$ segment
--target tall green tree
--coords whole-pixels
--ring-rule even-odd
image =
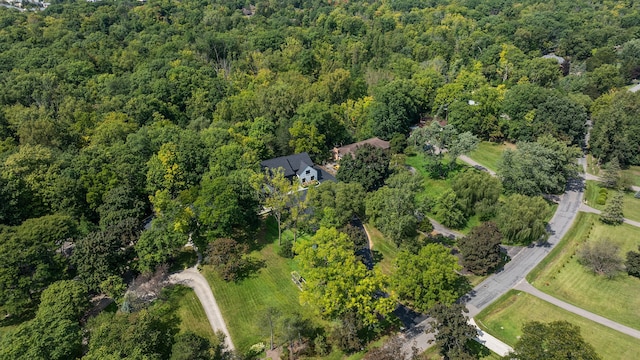
[[[404,241],[410,239],[416,235],[417,221],[415,215],[414,194],[401,188],[392,188],[385,186],[375,192],[368,195],[366,199],[366,215],[371,222],[387,237],[399,245]]]
[[[577,326],[565,321],[554,321],[547,324],[535,321],[526,323],[522,329],[522,335],[514,347],[514,353],[507,355],[509,358],[513,356],[523,360],[544,359],[550,358],[557,359],[573,359],[596,360],[600,358],[592,346],[585,341],[580,333],[580,328]]]
[[[438,304],[431,309],[431,314],[435,320],[431,331],[435,332],[435,340],[440,349],[440,353],[446,359],[474,359],[471,342],[475,340],[478,335],[478,331],[476,327],[468,323],[468,317],[463,314],[469,312],[463,304],[454,304],[448,305]]]
[[[3,228],[0,232],[0,306],[5,316],[14,315],[21,315],[25,312],[35,309],[42,291],[50,284],[67,276],[67,260],[60,254],[56,252],[62,243],[77,236],[77,225],[71,217],[62,215],[48,215],[42,217],[27,220],[17,227],[11,228]]]
[[[395,300],[391,297],[381,297],[377,294],[385,289],[386,280],[379,270],[369,271],[361,262],[357,260],[353,252],[353,246],[347,235],[339,232],[335,229],[320,228],[316,234],[309,239],[299,241],[294,244],[294,250],[297,255],[295,259],[301,266],[301,275],[306,279],[300,299],[302,303],[308,303],[321,315],[326,318],[335,319],[349,312],[354,312],[365,324],[370,325],[378,323],[381,317],[388,316],[395,307]]]
[[[347,155],[340,160],[340,166],[336,176],[339,181],[360,183],[365,189],[368,192],[375,190],[383,186],[386,178],[390,175],[389,166],[390,159],[387,153],[381,149],[368,144],[364,144],[356,149],[354,156]]]
[[[535,241],[540,242],[545,240],[548,236],[546,229],[546,219],[549,213],[549,206],[542,197],[530,197],[518,194],[513,194],[508,197],[503,204],[500,205],[495,222],[504,237],[504,243],[509,244],[518,244],[527,245]]]
[[[412,308],[422,312],[426,312],[433,308],[437,303],[451,304],[466,291],[467,286],[465,280],[456,272],[462,269],[456,257],[452,255],[449,249],[439,244],[429,244],[420,249],[419,253],[413,254],[405,250],[400,252],[396,260],[396,270],[392,279],[393,287],[401,300],[407,301]]]
[[[606,224],[615,225],[619,225],[623,223],[624,219],[623,209],[624,203],[624,193],[618,190],[614,195],[607,203],[605,207],[600,215],[600,220]]]
[[[458,247],[462,256],[464,267],[475,274],[480,275],[486,274],[494,269],[502,260],[502,252],[500,246],[502,239],[502,235],[495,223],[489,222],[485,222],[478,226],[473,228],[467,236],[458,240]]]
[[[576,158],[580,156],[580,150],[550,136],[543,136],[534,143],[519,143],[517,149],[505,151],[498,166],[498,172],[506,193],[518,193],[531,196],[552,193],[562,193],[568,180],[577,176],[578,170]]]
[[[282,231],[282,227],[284,219],[287,213],[289,198],[289,193],[297,190],[288,179],[284,177],[284,173],[283,169],[278,169],[274,170],[267,170],[265,174],[265,180],[262,186],[264,207],[269,210],[271,214],[276,220],[278,227],[278,235],[279,245],[281,245]]]

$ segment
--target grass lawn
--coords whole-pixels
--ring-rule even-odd
[[[637,221],[640,221],[640,199],[634,198],[635,192],[625,192],[624,198],[623,213],[625,218]],[[596,203],[601,187],[599,186],[597,181],[589,180],[586,185],[585,199],[586,199],[588,205],[599,210],[603,210],[606,205],[600,205]],[[615,190],[608,190],[608,200],[612,198],[615,193]]]
[[[394,263],[399,250],[394,242],[384,237],[384,235],[371,224],[366,224],[364,225],[371,237],[371,240],[373,244],[373,248],[374,260],[380,267],[383,273],[387,275],[391,275],[394,269]]]
[[[636,186],[640,186],[640,166],[630,166],[629,168],[622,171],[622,173],[629,177],[631,181],[631,184]]]
[[[595,348],[596,352],[604,359],[634,359],[640,352],[640,343],[637,339],[591,321],[557,307],[526,293],[511,290],[476,316],[476,321],[481,328],[499,339],[512,346],[516,343],[521,333],[522,326],[527,322],[534,321],[547,322],[565,320],[580,327],[582,337]]]
[[[195,293],[192,289],[181,285],[177,285],[166,289],[167,300],[176,310],[176,315],[181,319],[179,327],[181,333],[189,331],[208,339],[213,343],[217,343],[218,341],[213,331],[202,306]]]
[[[640,166],[631,166],[627,169],[622,170],[622,174],[630,178],[631,184],[636,186],[640,186]],[[594,175],[600,175],[600,168],[597,163],[597,159],[593,158],[593,157],[590,153],[587,157],[587,172]]]
[[[578,263],[575,252],[582,243],[604,238],[609,238],[611,242],[620,246],[620,254],[623,258],[627,251],[636,250],[640,244],[640,228],[625,224],[618,226],[611,226],[600,223],[596,214],[579,213],[578,217],[574,225],[561,242],[527,277],[532,284],[541,290],[562,300],[625,325],[635,328],[640,330],[640,314],[637,310],[640,306],[640,298],[638,290],[640,286],[640,279],[622,273],[613,279],[609,279],[594,274]]]
[[[479,143],[477,149],[469,154],[468,153],[468,157],[477,162],[483,166],[491,170],[496,171],[497,169],[497,165],[500,159],[503,152],[507,149],[515,149],[515,145],[507,143],[500,144],[491,142],[484,141]]]
[[[228,327],[235,346],[242,351],[246,351],[251,345],[268,340],[267,327],[262,325],[262,319],[267,308],[272,307],[278,310],[283,314],[299,313],[315,322],[317,321],[310,313],[309,309],[303,309],[299,302],[300,291],[291,279],[291,272],[298,269],[293,259],[285,259],[277,254],[278,243],[275,223],[270,217],[267,221],[267,230],[262,241],[264,246],[259,250],[252,251],[251,256],[265,261],[265,266],[256,273],[247,278],[237,282],[224,282],[210,266],[203,266],[203,274],[209,282]],[[283,232],[283,238],[292,237],[291,232]]]

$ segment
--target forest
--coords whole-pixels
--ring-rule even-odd
[[[447,158],[417,146],[408,148],[433,160],[428,169],[432,176],[452,179],[454,190],[430,199],[414,196],[421,184],[393,166],[386,154],[363,154],[361,160],[382,163],[381,177],[338,174],[338,179],[349,184],[324,185],[309,201],[316,214],[305,224],[289,213],[288,228],[319,229],[316,240],[332,238],[348,253],[354,244],[329,228],[345,226],[354,214],[368,220],[403,248],[404,276],[421,267],[419,254],[437,257],[442,250],[408,241],[424,223],[414,213],[434,214],[449,227],[462,228],[470,216],[493,219],[510,243],[528,243],[541,237],[548,208],[537,195],[562,192],[568,178],[578,170],[569,165],[583,147],[602,165],[616,161],[622,169],[640,165],[640,95],[626,90],[640,75],[640,5],[634,1],[592,0],[384,0],[380,1],[260,0],[177,1],[167,0],[96,2],[53,0],[47,10],[26,12],[0,7],[0,327],[0,358],[114,358],[167,359],[195,343],[207,347],[200,338],[174,334],[161,303],[139,311],[128,318],[99,317],[88,323],[81,320],[88,295],[121,296],[131,279],[175,262],[179,251],[190,238],[201,250],[222,242],[241,257],[264,226],[261,160],[307,151],[317,165],[329,161],[331,148],[374,137],[392,141],[398,153],[417,141],[437,141],[452,154]],[[457,155],[468,152],[479,141],[518,143],[518,150],[504,156],[500,184],[477,172],[469,177],[454,165]],[[532,218],[528,230],[510,228],[505,216],[524,203],[531,205]],[[408,284],[397,284],[398,294],[419,310],[431,308],[436,300],[414,299]],[[288,247],[303,261],[318,261],[301,249],[308,238]],[[378,290],[387,283],[378,272],[362,277]],[[323,317],[344,319],[365,309],[338,310]],[[487,184],[490,194],[462,193],[474,184]],[[54,293],[68,293],[69,304],[55,305],[51,298]],[[369,305],[388,315],[390,304],[375,300]],[[593,124],[589,149],[585,146],[586,120]],[[338,192],[363,195],[357,205]],[[461,291],[450,288],[445,302],[452,302]],[[546,167],[527,174],[544,157]],[[459,280],[451,278],[442,286],[454,288]],[[495,206],[504,190],[503,211]],[[409,136],[413,126],[426,126]],[[126,338],[126,347],[112,346]]]

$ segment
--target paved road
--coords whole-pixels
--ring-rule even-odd
[[[563,194],[556,212],[548,225],[549,238],[546,243],[531,246],[524,248],[507,263],[503,269],[481,283],[465,296],[466,303],[472,317],[477,315],[480,311],[516,285],[530,271],[543,259],[568,231],[576,217],[582,202],[583,194],[583,185],[582,179],[570,181],[567,192]]]
[[[640,91],[640,84],[636,84],[636,85],[630,88],[629,91],[634,92],[634,93],[638,91]]]
[[[527,282],[525,278],[516,285],[515,289],[523,291],[568,311],[593,321],[633,337],[640,339],[640,331],[623,325],[593,313],[587,311],[560,300],[537,289]]]
[[[199,272],[196,266],[171,275],[169,279],[170,282],[176,284],[182,284],[192,288],[202,305],[209,321],[214,332],[221,331],[226,335],[225,340],[227,347],[231,350],[235,349],[230,335],[221,313],[208,282]]]

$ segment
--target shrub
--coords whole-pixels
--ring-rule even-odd
[[[428,217],[423,217],[423,218],[418,224],[418,230],[424,233],[428,233],[427,234],[432,232],[434,228],[430,221]]]
[[[606,194],[602,194],[600,195],[599,195],[596,201],[597,204],[600,205],[605,205],[607,200],[607,196]]]
[[[640,279],[640,252],[630,251],[626,255],[626,259],[625,266],[628,274],[632,276],[639,277]],[[640,251],[640,245],[638,249]]]
[[[280,247],[278,251],[278,255],[285,258],[293,258],[295,254],[294,255],[293,248],[293,243],[290,241],[285,241]]]

